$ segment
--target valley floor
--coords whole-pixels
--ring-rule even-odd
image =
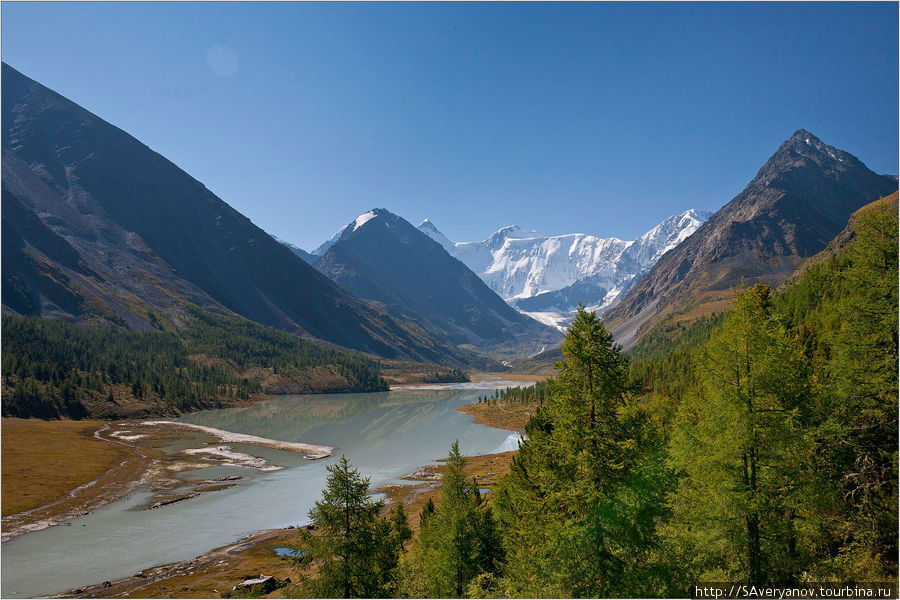
[[[278,579],[296,578],[296,572],[287,560],[276,556],[275,549],[294,543],[296,536],[295,530],[267,530],[250,537],[241,544],[218,549],[191,562],[201,561],[209,566],[193,569],[192,573],[177,575],[140,587],[141,594],[151,597],[206,597],[216,590],[229,589],[244,577],[261,573],[274,576]],[[388,485],[372,490],[387,495],[386,513],[395,502],[403,502],[413,532],[418,532],[421,512],[429,499],[438,500],[440,478],[446,470],[443,465],[431,465],[419,469],[408,479],[421,482],[409,485]],[[458,411],[475,416],[474,421],[492,427],[521,432],[536,404],[511,404],[489,405],[476,403],[460,407]],[[469,478],[474,478],[483,493],[489,495],[500,477],[508,473],[514,452],[499,453],[468,457],[465,472]],[[503,374],[502,379],[513,381],[531,382],[540,379],[530,375],[517,375]],[[497,375],[481,373],[472,376],[473,381],[487,381],[498,379]],[[190,563],[177,563],[166,568],[173,574],[190,567]],[[265,597],[284,597],[284,590],[277,590]],[[210,562],[206,558],[223,556],[224,562]],[[128,590],[133,593],[139,588],[135,587]]]
[[[129,597],[164,598],[215,598],[231,591],[233,586],[248,578],[257,577],[261,574],[272,575],[279,581],[296,580],[298,573],[289,559],[276,555],[276,549],[293,546],[297,541],[297,529],[285,528],[260,531],[236,542],[216,549],[193,559],[147,569],[129,578],[112,582],[106,587],[100,584],[56,596],[84,598]],[[413,532],[419,529],[419,514],[429,498],[437,500],[439,480],[445,469],[442,465],[424,467],[415,473],[420,478],[426,473],[433,473],[434,479],[422,483],[399,486],[386,486],[372,491],[386,494],[388,499],[387,512],[395,502],[403,502]],[[465,472],[470,478],[474,477],[481,489],[490,490],[501,476],[508,472],[514,452],[469,457]],[[262,597],[279,598],[293,596],[289,584]]]
[[[232,450],[229,443],[241,443],[298,453],[311,460],[330,456],[332,448],[326,446],[273,440],[189,424],[155,420],[123,421],[51,421],[4,418],[2,422],[3,462],[3,501],[2,540],[6,541],[19,535],[63,524],[77,516],[87,514],[128,494],[140,485],[148,487],[155,494],[145,509],[152,509],[232,487],[234,478],[197,480],[192,491],[172,494],[173,488],[185,488],[185,481],[176,477],[179,472],[218,466],[245,466],[262,472],[281,469],[260,458]],[[186,440],[186,446],[179,451],[160,450],[178,440]]]
[[[106,437],[102,433],[108,423],[101,421],[47,421],[31,419],[2,418],[2,472],[3,540],[91,511],[126,494],[140,480],[153,460],[154,452]]]
[[[2,423],[3,462],[3,540],[32,530],[59,523],[119,498],[143,482],[163,491],[179,466],[171,463],[145,439],[139,447],[126,437],[116,437],[125,424],[99,421],[49,421],[3,418]],[[193,559],[147,569],[129,578],[72,591],[59,597],[219,597],[242,580],[264,573],[283,581],[297,578],[297,573],[288,559],[278,556],[274,549],[291,545],[296,539],[296,530],[288,528],[261,531]],[[418,530],[420,512],[429,499],[437,495],[443,465],[423,467],[410,477],[410,484],[386,486],[373,491],[384,493],[390,503],[403,502],[413,530]],[[493,405],[475,403],[461,407],[460,411],[474,416],[475,422],[502,429],[522,431],[532,408],[529,404]],[[498,479],[508,471],[514,451],[470,457],[465,471],[488,494]],[[475,381],[506,380],[528,382],[541,377],[480,373],[472,376]],[[153,441],[171,439],[178,431],[165,430],[156,433]],[[269,597],[280,597],[291,589],[276,589]]]

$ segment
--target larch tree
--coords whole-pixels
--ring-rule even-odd
[[[673,517],[667,530],[668,540],[692,579],[710,581],[746,581],[754,584],[794,582],[798,562],[797,525],[802,512],[803,497],[801,486],[808,449],[801,420],[809,396],[808,367],[797,342],[789,337],[771,309],[771,289],[758,284],[739,293],[729,314],[705,347],[700,361],[700,387],[682,402],[671,439],[671,466],[681,475],[677,493],[672,496]]]
[[[474,481],[470,484],[464,473],[466,459],[461,455],[457,440],[451,446],[447,462],[447,470],[442,479],[438,503],[429,504],[422,512],[419,535],[403,562],[403,592],[412,597],[463,597],[473,579],[480,574],[493,572],[500,565],[501,549],[499,535],[489,506],[481,500]]]
[[[628,375],[628,361],[594,313],[580,307],[562,345],[563,360],[557,364],[559,378],[548,387],[546,403],[526,425],[526,436],[507,476],[502,481],[495,500],[507,555],[501,587],[504,594],[515,596],[598,597],[635,594],[658,595],[660,577],[653,556],[657,524],[663,515],[667,477],[658,437],[643,410],[630,401],[633,386]]]
[[[384,503],[372,500],[369,495],[369,479],[360,475],[357,469],[353,468],[346,456],[342,456],[336,464],[327,466],[329,473],[322,500],[316,502],[308,514],[318,533],[314,534],[305,528],[300,530],[302,555],[298,559],[299,566],[305,571],[315,563],[318,567],[318,576],[301,578],[301,589],[313,597],[326,598],[369,598],[388,597],[391,592],[392,569],[397,565],[398,541],[407,534],[393,531],[391,520],[378,519]]]

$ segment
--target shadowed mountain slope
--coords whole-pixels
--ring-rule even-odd
[[[343,230],[339,238],[316,264],[316,268],[359,297],[379,302],[393,315],[411,320],[447,343],[511,350],[536,351],[543,345],[560,339],[559,333],[513,309],[463,263],[449,255],[443,247],[402,218],[384,209],[373,209],[358,218]]]
[[[684,312],[691,318],[723,309],[732,296],[735,286],[763,283],[775,286],[790,277],[803,260],[821,251],[846,225],[851,214],[862,206],[897,189],[897,178],[874,173],[853,155],[827,145],[810,133],[801,129],[784,142],[745,189],[678,246],[663,256],[618,305],[604,317],[620,343],[628,347],[643,333],[669,313]]]
[[[401,323],[347,292],[304,262],[174,164],[124,132],[3,63],[2,78],[3,307],[9,311],[77,321],[114,323],[136,329],[155,328],[156,318],[180,327],[189,303],[223,314],[236,314],[267,325],[387,357],[403,357],[436,361],[454,354],[418,327]]]
[[[792,279],[796,278],[812,265],[826,261],[837,255],[844,249],[857,237],[858,221],[860,216],[872,210],[886,209],[892,211],[896,214],[898,210],[898,191],[888,196],[883,197],[860,208],[852,214],[846,227],[828,244],[826,248],[803,263]]]

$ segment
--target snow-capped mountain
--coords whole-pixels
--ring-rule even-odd
[[[566,320],[533,313],[557,313],[565,315],[573,311],[579,302],[601,312],[610,309],[661,256],[687,238],[708,218],[709,214],[693,209],[667,219],[635,240],[627,241],[616,238],[601,238],[581,233],[552,236],[514,226],[504,227],[482,242],[451,242],[427,218],[418,229],[436,241],[475,272],[499,295],[522,310],[545,322]]]
[[[313,250],[308,252],[292,243],[273,236],[276,241],[289,248],[290,250],[313,266],[333,245],[339,241],[346,230],[354,231],[363,225],[367,221],[375,216],[373,210],[365,213],[349,224],[342,227],[329,239]]]
[[[407,323],[412,323],[441,342],[456,346],[465,344],[507,353],[533,352],[542,345],[560,341],[558,332],[529,318],[508,304],[462,262],[452,257],[445,249],[403,218],[382,208],[376,208],[359,216],[344,228],[339,238],[316,263],[315,268],[359,298],[376,302],[390,314]]]
[[[427,217],[418,227],[418,229],[440,244],[446,249],[453,248],[455,244],[445,237],[433,224]]]

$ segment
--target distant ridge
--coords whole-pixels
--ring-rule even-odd
[[[309,264],[312,265],[319,259],[319,256],[312,254],[293,244],[277,237],[273,236],[275,240],[289,249],[289,250]]]

